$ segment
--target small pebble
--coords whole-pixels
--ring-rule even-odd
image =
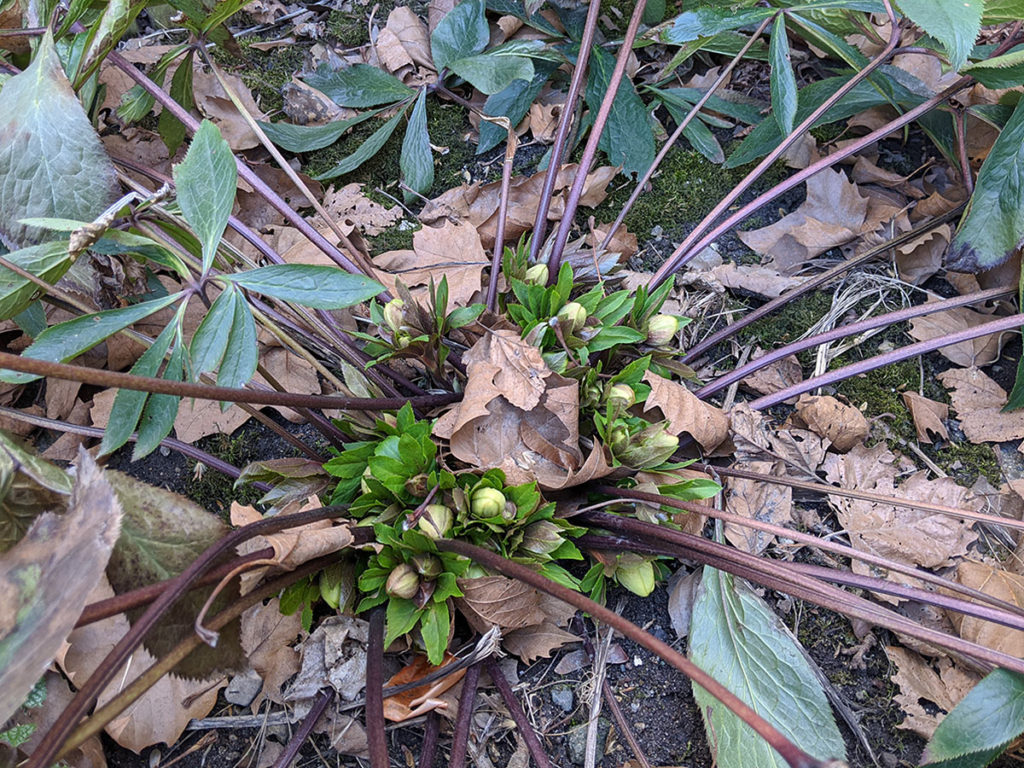
[[[634,656],[633,662],[633,666],[635,667],[639,667],[643,665],[643,660],[638,656]]]
[[[259,675],[254,670],[249,670],[232,678],[224,692],[224,697],[230,703],[241,707],[249,706],[261,690],[263,682]]]
[[[551,695],[552,702],[564,712],[571,712],[574,706],[574,694],[568,686],[560,685],[552,688]]]

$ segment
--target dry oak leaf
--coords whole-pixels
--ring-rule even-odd
[[[906,715],[899,728],[913,731],[924,738],[930,738],[941,720],[967,693],[980,679],[977,675],[956,664],[947,657],[939,659],[934,667],[917,653],[900,647],[888,646],[884,650],[896,669],[891,679],[902,691],[894,697]],[[925,709],[920,700],[929,701],[938,707],[939,712],[935,712],[933,708]]]
[[[413,235],[413,250],[390,251],[374,257],[375,275],[391,292],[395,293],[395,281],[399,280],[410,289],[420,288],[419,293],[426,298],[426,287],[432,278],[437,285],[443,277],[447,277],[450,303],[456,306],[468,306],[481,289],[483,271],[491,264],[481,243],[480,235],[472,224],[466,222],[456,223],[447,220],[439,227],[424,226]]]
[[[246,610],[241,616],[240,640],[248,663],[260,676],[263,682],[262,689],[251,705],[253,713],[257,711],[264,697],[278,704],[283,703],[282,686],[300,670],[300,653],[292,644],[304,634],[301,624],[301,618],[298,612],[288,615],[281,614],[278,597],[265,604],[259,603]]]
[[[970,560],[964,560],[958,563],[955,579],[961,584],[1021,608],[1024,607],[1024,577],[987,563]],[[1013,629],[977,618],[950,612],[950,617],[961,638],[1018,658],[1024,657],[1024,631]]]
[[[645,403],[645,410],[659,408],[669,423],[668,431],[675,436],[687,432],[698,442],[705,451],[712,451],[724,442],[729,433],[729,417],[720,409],[703,402],[684,386],[647,370],[642,380],[651,386],[651,391]]]
[[[798,400],[796,406],[796,415],[815,433],[829,440],[835,449],[844,453],[863,441],[870,431],[867,420],[857,408],[843,403],[831,396],[814,396],[803,394]]]
[[[1006,391],[977,367],[966,369],[952,369],[938,374],[938,379],[949,389],[952,406],[959,418],[964,435],[973,443],[1002,442],[1024,438],[1024,411],[1002,412],[1008,400]]]
[[[943,421],[949,417],[949,406],[932,400],[912,391],[902,392],[903,401],[912,415],[919,442],[932,444],[932,433],[942,439],[949,440],[949,433]]]
[[[323,520],[264,536],[257,536],[239,546],[241,555],[269,547],[273,547],[274,553],[269,559],[274,566],[287,570],[291,570],[310,560],[343,550],[352,544],[353,536],[347,524],[338,524],[330,520]],[[264,520],[264,516],[253,507],[232,502],[230,515],[231,523],[239,527]],[[318,507],[320,503],[314,498],[297,511],[304,511]]]
[[[944,337],[956,332],[976,327],[992,320],[991,316],[980,313],[966,307],[958,307],[918,317],[911,320],[910,336],[919,342]],[[996,360],[1004,343],[1009,340],[1008,334],[989,334],[977,338],[942,347],[937,352],[955,364],[963,367],[984,366]]]
[[[741,478],[728,478],[726,484],[727,491],[726,504],[727,511],[741,517],[782,526],[792,521],[792,487]],[[736,548],[752,554],[761,554],[776,540],[774,534],[754,529],[741,524],[730,522],[725,525],[725,538]],[[785,476],[785,465],[781,462],[757,461],[737,464],[734,467],[770,475]]]
[[[872,553],[908,564],[931,568],[947,566],[966,554],[968,547],[977,537],[969,522],[946,515],[857,499],[829,496],[830,503],[836,509],[839,521],[849,534],[851,545],[858,550]],[[929,480],[925,471],[914,473],[897,486],[896,457],[882,444],[868,448],[860,444],[844,455],[828,454],[823,465],[828,481],[841,487],[868,491],[907,500],[916,500],[976,511],[982,504],[969,491],[948,478]],[[859,573],[869,572],[859,561],[853,560],[853,570]],[[889,577],[895,581],[906,578],[892,572]]]
[[[804,278],[792,277],[781,274],[777,269],[758,265],[738,265],[730,261],[713,267],[709,272],[724,288],[736,291],[740,291],[769,299],[773,299],[805,282]]]
[[[867,222],[869,201],[846,176],[842,171],[826,169],[808,178],[806,183],[807,197],[801,206],[775,223],[760,229],[737,233],[741,240],[755,252],[770,256],[778,270],[784,274],[792,274],[803,263],[834,247],[846,244],[864,232],[873,230],[877,223]]]
[[[203,717],[211,711],[216,702],[219,688],[224,684],[225,679],[187,680],[170,674],[161,678],[127,709],[108,724],[105,730],[120,745],[137,753],[154,744],[161,743],[174,744],[192,719]],[[74,685],[80,688],[129,629],[129,622],[123,613],[77,629],[68,637],[68,644],[58,662]],[[96,707],[101,707],[120,694],[124,679],[132,679],[157,661],[145,648],[140,646],[99,697]],[[114,597],[113,590],[105,579],[90,595],[86,603]]]
[[[470,624],[477,632],[484,633],[494,625],[503,630],[511,630],[539,624],[545,619],[545,615],[540,609],[540,596],[537,590],[520,581],[500,576],[486,576],[482,577],[458,579],[458,585],[464,596],[455,598],[455,603]]]
[[[322,205],[335,220],[354,227],[367,236],[377,236],[403,218],[404,213],[400,206],[387,207],[366,197],[362,191],[363,185],[358,183],[350,183],[338,189],[333,188],[325,194]],[[315,227],[324,224],[317,216],[311,222]]]
[[[540,593],[539,607],[545,618],[540,624],[516,630],[512,630],[505,634],[502,643],[505,650],[518,656],[523,662],[528,664],[539,658],[548,658],[553,651],[569,643],[578,642],[580,638],[563,629],[575,614],[575,608],[555,597]]]

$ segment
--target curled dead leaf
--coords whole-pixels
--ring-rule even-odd
[[[865,417],[857,408],[843,403],[831,396],[813,396],[804,394],[800,397],[796,405],[796,414],[803,423],[817,434],[828,439],[836,450],[844,453],[863,441],[869,432],[869,426]]]
[[[965,436],[973,443],[1000,442],[1024,438],[1024,410],[1006,412],[1002,411],[1008,400],[1006,391],[978,368],[972,367],[967,369],[952,369],[938,374],[938,378],[950,391],[952,406],[956,412]]]
[[[643,380],[651,386],[651,392],[645,403],[645,410],[659,409],[669,423],[669,432],[674,435],[689,434],[698,442],[705,451],[712,451],[724,442],[729,433],[729,417],[722,410],[702,401],[682,385],[648,371]]]
[[[924,397],[913,391],[902,392],[903,401],[912,415],[919,442],[932,444],[932,433],[942,439],[949,440],[949,435],[944,422],[949,416],[949,406]]]

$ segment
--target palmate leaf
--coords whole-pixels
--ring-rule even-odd
[[[699,593],[693,608],[689,655],[691,660],[755,710],[798,746],[817,759],[845,758],[845,746],[820,683],[793,637],[783,629],[775,613],[750,590],[723,572],[705,566]],[[715,757],[720,768],[785,768],[786,762],[764,740],[700,686],[693,684],[693,692],[703,716],[710,743],[716,746]]]
[[[208,120],[204,120],[195,134],[184,160],[173,168],[178,202],[184,216],[201,243],[203,260],[203,274],[207,273],[211,267],[233,207],[237,182],[237,169],[233,153],[217,127]]]
[[[985,4],[983,0],[898,0],[897,5],[906,16],[924,31],[941,42],[946,51],[953,69],[959,71],[967,61],[981,27],[982,16]]]
[[[23,72],[7,80],[0,91],[0,239],[13,247],[37,242],[41,231],[19,223],[21,219],[32,217],[60,217],[90,222],[117,198],[116,172],[64,73],[51,35],[48,31],[42,38],[35,59]]]
[[[419,93],[408,122],[400,156],[400,167],[402,179],[412,192],[403,190],[403,195],[407,204],[415,198],[416,194],[426,195],[433,184],[434,176],[434,166],[426,118],[426,89]]]

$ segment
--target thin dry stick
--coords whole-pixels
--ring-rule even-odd
[[[596,761],[596,756],[599,718],[601,709],[603,687],[606,681],[607,660],[614,631],[609,627],[604,639],[600,641],[600,624],[597,628],[599,647],[593,655],[594,675],[592,681],[591,700],[590,704],[584,764],[585,768],[594,768]],[[616,613],[621,614],[623,604],[621,600],[616,607]]]
[[[485,118],[502,125],[508,130],[505,155],[503,162],[498,215],[486,303],[488,310],[493,312],[496,308],[497,298],[497,285],[502,259],[511,179],[514,157],[517,149],[518,141],[515,131],[508,118]]]
[[[506,559],[497,554],[462,541],[443,539],[436,541],[437,549],[465,556],[498,573],[523,582],[588,613],[597,620],[611,625],[614,629],[657,655],[686,675],[720,701],[757,733],[787,761],[791,768],[833,768],[840,764],[835,761],[821,761],[809,755],[793,743],[740,699],[677,651],[607,608],[572,590],[548,579],[525,566]]]

